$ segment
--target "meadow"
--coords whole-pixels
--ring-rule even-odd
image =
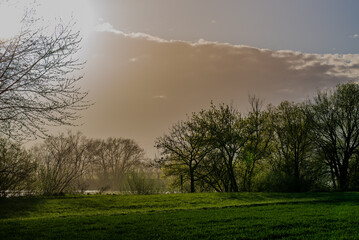
[[[0,239],[359,239],[359,193],[354,192],[338,193],[207,193],[185,194],[141,195],[70,195],[59,197],[27,197],[0,199]]]

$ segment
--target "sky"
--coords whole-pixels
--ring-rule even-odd
[[[269,0],[255,1],[183,0],[179,1],[171,0],[69,0],[57,1],[53,0],[23,1],[0,0],[0,37],[9,37],[16,33],[22,13],[22,5],[34,6],[37,15],[49,24],[55,24],[60,18],[65,22],[72,17],[77,23],[76,27],[80,30],[83,37],[81,55],[86,61],[83,71],[84,77],[79,85],[89,92],[88,99],[96,104],[82,112],[81,126],[74,128],[83,132],[86,136],[99,138],[120,137],[135,139],[152,158],[157,152],[153,147],[155,138],[165,134],[171,125],[186,118],[186,115],[209,106],[210,102],[232,104],[244,112],[248,109],[248,95],[255,95],[264,100],[265,104],[277,104],[284,100],[298,102],[313,97],[318,90],[329,89],[340,83],[359,80],[359,1],[309,0]],[[52,131],[63,131],[68,127],[61,127]]]

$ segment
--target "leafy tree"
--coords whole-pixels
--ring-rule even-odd
[[[239,190],[235,168],[238,162],[238,158],[237,157],[240,151],[248,140],[248,135],[246,132],[245,123],[240,113],[230,105],[221,104],[217,106],[212,103],[208,110],[203,110],[198,113],[193,115],[193,119],[199,124],[206,134],[208,147],[211,149],[213,157],[215,155],[218,163],[225,166],[226,174],[221,180],[226,180],[224,186],[224,191],[228,192],[238,192]],[[216,163],[212,162],[214,168]]]
[[[84,99],[87,93],[80,90],[76,85],[82,76],[72,76],[73,72],[80,69],[83,65],[75,56],[80,47],[81,38],[79,32],[72,31],[73,23],[65,24],[59,23],[51,33],[48,28],[37,28],[31,27],[38,22],[29,14],[24,17],[22,29],[17,35],[10,39],[0,39],[0,133],[16,138],[28,138],[31,136],[44,136],[46,132],[46,126],[53,125],[72,124],[78,117],[78,111],[87,108],[88,104]]]
[[[274,160],[272,163],[272,167],[284,178],[285,182],[284,190],[297,192],[305,190],[306,185],[304,179],[311,177],[311,162],[314,156],[311,134],[312,123],[305,113],[305,106],[301,104],[297,104],[285,101],[272,111],[272,121],[275,134],[274,145],[275,148],[272,156]]]
[[[251,109],[248,115],[245,119],[246,122],[245,127],[247,128],[248,140],[242,149],[239,155],[240,161],[240,170],[242,173],[242,178],[241,189],[245,191],[251,191],[253,179],[255,172],[256,167],[271,154],[271,148],[273,136],[273,128],[271,127],[270,116],[270,111],[263,111],[262,108],[263,102],[259,99],[254,96],[249,96],[249,102],[251,106]]]
[[[197,170],[207,154],[206,137],[205,133],[198,123],[190,119],[185,122],[179,122],[171,127],[169,134],[165,134],[165,135],[156,139],[155,145],[161,152],[162,157],[160,163],[163,169],[165,169],[167,175],[175,175],[184,177],[190,179],[190,192],[195,192],[195,181],[199,179],[199,174],[197,174]]]
[[[221,152],[219,149],[210,149],[210,150],[199,167],[198,172],[201,178],[199,183],[202,185],[203,189],[212,191],[213,189],[218,192],[228,192],[230,188],[230,181],[228,175],[226,164],[223,160]],[[210,147],[212,145],[208,144],[210,145],[206,147]]]
[[[349,189],[350,183],[350,167],[357,165],[357,156],[359,148],[359,85],[355,83],[349,83],[338,85],[334,91],[319,92],[312,102],[311,109],[311,114],[315,136],[315,142],[326,164],[329,168],[331,173],[334,187],[344,191]]]
[[[291,191],[304,191],[316,189],[325,189],[328,185],[329,176],[331,176],[334,188],[342,190],[355,189],[359,187],[359,121],[359,84],[349,83],[338,86],[334,92],[319,92],[312,102],[295,104],[287,101],[282,102],[278,107],[270,107],[265,111],[261,111],[261,102],[254,97],[250,98],[252,108],[248,115],[244,117],[235,109],[231,106],[223,104],[217,106],[212,103],[210,108],[193,114],[188,122],[181,122],[173,126],[169,134],[157,139],[156,146],[162,150],[162,162],[169,174],[178,176],[182,175],[188,178],[191,184],[191,191],[194,191],[195,181],[202,190],[231,191],[245,190],[251,191],[254,177],[257,173],[262,179],[257,188],[262,190]],[[262,184],[267,175],[268,184]]]

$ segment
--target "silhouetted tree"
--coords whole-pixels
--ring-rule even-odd
[[[206,134],[208,147],[215,152],[216,159],[223,162],[226,170],[226,175],[223,180],[227,179],[229,183],[224,185],[224,190],[231,192],[239,192],[235,168],[238,162],[238,154],[248,140],[247,130],[245,127],[245,122],[239,112],[230,105],[221,104],[217,106],[212,103],[209,109],[200,111],[199,113],[193,115],[193,119],[199,124]]]
[[[218,149],[211,149],[211,143],[207,146],[210,150],[207,154],[202,163],[199,167],[197,173],[200,177],[200,183],[202,183],[204,189],[212,191],[213,189],[218,192],[228,192],[230,188],[230,182],[225,161],[223,161],[222,152]]]
[[[81,40],[79,33],[72,30],[73,24],[67,24],[59,23],[50,34],[48,28],[35,28],[31,27],[37,22],[30,16],[24,16],[22,29],[17,35],[10,39],[0,39],[0,133],[16,138],[25,138],[38,135],[44,136],[46,132],[46,126],[53,125],[72,124],[78,117],[78,111],[89,106],[84,100],[87,93],[80,90],[76,85],[81,77],[72,76],[73,72],[81,68],[82,64],[75,56],[79,49]]]
[[[32,190],[31,184],[33,183],[36,169],[37,165],[30,154],[18,144],[14,143],[7,139],[1,138],[0,141],[0,197],[4,197],[9,194],[16,195],[17,193],[21,193],[21,191],[27,191]]]
[[[348,190],[349,186],[350,172],[350,165],[355,166],[356,164],[359,147],[359,85],[355,83],[349,83],[338,85],[334,91],[330,92],[319,92],[312,102],[311,110],[311,114],[313,122],[313,128],[315,136],[315,142],[325,162],[330,169],[333,181],[333,186],[343,191]]]
[[[279,171],[278,173],[283,175],[282,181],[285,181],[285,191],[295,191],[297,192],[305,190],[305,181],[306,178],[310,178],[312,169],[311,162],[315,159],[314,156],[311,132],[312,128],[312,124],[305,112],[305,106],[302,104],[297,104],[285,101],[273,110],[272,117],[272,121],[275,134],[274,145],[275,148],[272,156],[274,160],[272,163],[272,167]]]
[[[161,166],[165,171],[167,175],[174,175],[188,177],[190,181],[190,192],[195,192],[195,181],[198,180],[198,175],[196,175],[196,171],[206,156],[208,150],[206,142],[206,134],[198,123],[189,119],[187,121],[178,123],[172,126],[169,133],[156,139],[155,147],[161,151],[162,157],[160,161]]]

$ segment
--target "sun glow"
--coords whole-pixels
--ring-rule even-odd
[[[15,5],[0,1],[0,39],[6,39],[10,38],[20,31],[21,27],[21,19],[23,16],[24,10],[20,7]]]
[[[39,7],[37,11],[39,15],[48,20],[50,24],[56,24],[60,20],[66,23],[73,20],[76,24],[76,28],[80,31],[84,38],[88,37],[89,34],[93,29],[96,23],[93,4],[91,0],[64,0],[60,1],[54,0],[43,0],[39,2]]]
[[[42,20],[38,23],[51,27],[57,24],[61,21],[65,23],[72,21],[75,22],[75,29],[80,31],[84,39],[85,37],[86,39],[93,30],[96,23],[96,18],[94,13],[93,0],[64,0],[60,1],[54,0],[39,0],[35,2],[29,1],[18,2],[20,1],[0,2],[0,38],[4,39],[9,38],[17,34],[21,28],[21,20],[24,16],[25,12],[30,9],[34,10],[34,17]]]

